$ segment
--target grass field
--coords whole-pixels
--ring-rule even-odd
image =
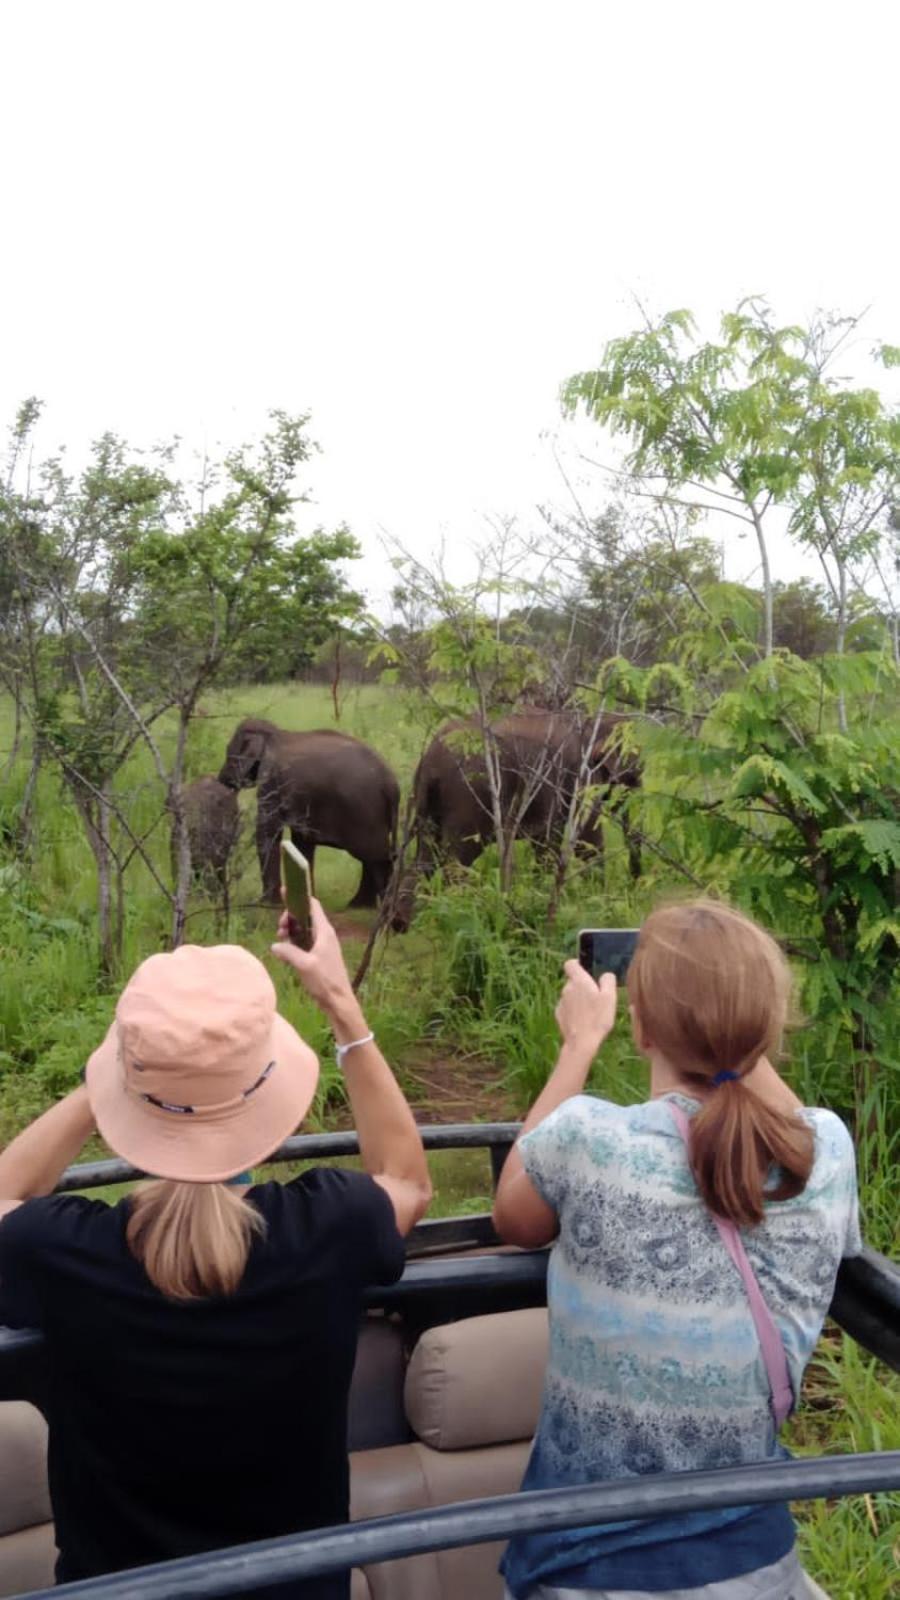
[[[427,895],[409,935],[392,939],[377,955],[363,990],[368,1018],[424,1120],[467,1120],[522,1113],[547,1074],[557,1042],[553,1014],[562,959],[574,952],[575,932],[582,925],[634,926],[668,885],[655,868],[635,888],[627,875],[621,836],[609,828],[605,876],[583,869],[570,886],[551,934],[545,929],[543,884],[527,851],[523,851],[514,909],[497,889],[487,856],[464,882],[440,883]],[[73,1083],[111,1019],[116,994],[100,973],[96,954],[94,867],[78,819],[51,772],[40,780],[36,853],[27,867],[10,851],[0,857],[0,1139],[5,1139]],[[805,1403],[787,1431],[790,1446],[802,1452],[900,1448],[900,1381],[832,1330],[809,1373]],[[895,1590],[900,1517],[896,1499],[875,1498],[799,1509],[803,1558],[834,1600],[886,1600]],[[188,778],[217,770],[233,726],[245,714],[265,715],[286,728],[305,729],[333,725],[332,699],[326,688],[291,685],[248,689],[212,696],[195,724],[188,753]],[[340,726],[376,746],[407,786],[426,732],[418,706],[398,691],[367,686],[347,693]],[[864,1136],[857,1134],[866,1237],[885,1251],[897,1250],[897,1210],[894,1188],[897,1148],[896,1089],[881,1094]],[[258,907],[259,880],[253,845],[253,792],[242,796],[245,825],[238,855],[231,922],[226,932],[215,908],[199,898],[191,906],[188,937],[197,942],[238,939],[264,958],[273,933],[272,911]],[[806,1101],[848,1110],[846,1063],[823,1052],[814,1017],[793,1038],[786,1072]],[[347,1120],[325,1028],[287,971],[274,968],[280,1007],[322,1054],[323,1076],[311,1123],[324,1128]],[[169,913],[147,870],[137,863],[128,878],[123,973],[167,940]],[[329,912],[336,913],[350,963],[362,953],[372,914],[346,912],[359,873],[355,863],[339,852],[317,853],[318,892]],[[487,1158],[464,1154],[435,1158],[436,1215],[482,1208],[489,1202]],[[160,793],[146,762],[138,756],[121,778],[133,824],[151,832],[153,857],[168,876],[168,837]],[[593,1088],[618,1101],[645,1094],[645,1072],[622,1023],[595,1068]],[[26,776],[21,764],[0,796],[0,825],[14,820]],[[0,754],[10,743],[9,709],[0,704]]]

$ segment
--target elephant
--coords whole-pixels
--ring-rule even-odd
[[[228,861],[237,839],[240,826],[240,815],[237,794],[211,774],[200,778],[183,788],[182,799],[188,832],[192,877],[209,887],[215,886],[225,894]],[[173,858],[173,876],[177,876],[176,843],[173,830],[172,846]]]
[[[285,826],[308,861],[312,876],[317,845],[342,849],[362,863],[362,877],[351,907],[373,907],[384,893],[391,874],[395,854],[399,791],[395,775],[381,757],[365,743],[335,729],[292,733],[264,719],[247,718],[238,725],[229,743],[218,781],[233,790],[256,785],[258,792],[256,840],[265,902],[278,903],[280,895],[279,843]]]
[[[616,727],[624,718],[610,712],[595,727],[593,720],[573,712],[527,708],[499,718],[490,727],[498,764],[501,804],[506,818],[522,807],[517,835],[548,847],[559,847],[589,739],[593,735],[584,784],[612,784],[622,791],[637,787],[640,780],[636,760],[622,755],[611,740]],[[441,728],[421,758],[413,781],[417,874],[429,874],[442,856],[470,866],[494,836],[491,793],[482,737],[476,719],[457,719]],[[599,801],[581,828],[580,845],[602,851],[602,810]],[[640,846],[623,821],[632,876],[640,873]],[[413,885],[407,879],[400,896],[400,918],[404,925],[410,921]],[[624,795],[601,802],[607,814],[618,811]]]

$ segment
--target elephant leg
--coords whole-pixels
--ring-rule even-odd
[[[363,861],[360,882],[356,893],[349,904],[349,909],[372,908],[376,905],[386,886],[390,872],[390,863]]]
[[[265,903],[280,905],[280,868],[279,847],[282,830],[280,819],[258,812],[256,832],[256,839],[262,886],[262,897]]]
[[[642,856],[640,836],[633,831],[629,826],[623,823],[623,831],[628,851],[629,867],[630,875],[633,881],[637,881],[642,876]]]
[[[480,834],[471,834],[460,838],[449,844],[448,853],[464,867],[470,867],[483,852],[486,841]]]

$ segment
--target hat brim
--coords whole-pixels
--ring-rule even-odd
[[[277,1064],[261,1086],[238,1104],[210,1118],[167,1111],[142,1099],[127,1087],[119,1054],[116,1023],[89,1059],[86,1070],[87,1091],[98,1130],[111,1149],[142,1172],[155,1177],[186,1182],[221,1182],[263,1162],[294,1132],[311,1105],[319,1077],[319,1059],[291,1025],[276,1012],[271,1033],[271,1056]]]

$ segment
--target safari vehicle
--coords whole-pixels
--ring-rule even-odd
[[[115,1600],[211,1600],[265,1590],[275,1595],[301,1577],[352,1566],[352,1600],[497,1600],[503,1590],[496,1563],[510,1533],[757,1501],[827,1497],[900,1487],[900,1452],[789,1461],[524,1494],[518,1492],[537,1419],[547,1350],[546,1251],[501,1247],[486,1214],[422,1222],[409,1237],[406,1273],[397,1285],[371,1293],[360,1337],[350,1402],[352,1522],[347,1528],[317,1531],[66,1586],[66,1593]],[[37,1333],[0,1329],[0,1596],[52,1594],[54,1541],[46,1478],[46,1428],[39,1409],[44,1378],[42,1343]],[[900,1269],[868,1249],[842,1266],[830,1314],[861,1345],[900,1371]],[[483,1149],[490,1157],[494,1182],[519,1128],[509,1123],[423,1128],[427,1150]],[[275,1160],[327,1160],[356,1153],[354,1133],[291,1138]],[[117,1159],[71,1168],[58,1186],[63,1192],[125,1182],[140,1175]]]

